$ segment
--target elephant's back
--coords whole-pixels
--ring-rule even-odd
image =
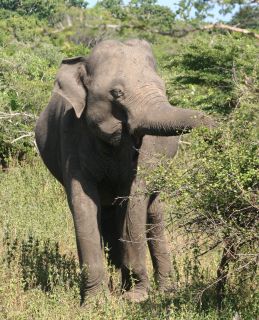
[[[37,146],[41,157],[42,157],[43,161],[49,170],[54,176],[58,180],[62,183],[62,175],[60,155],[60,131],[62,114],[64,110],[62,101],[63,99],[59,95],[54,93],[48,105],[41,113],[36,123],[35,132],[35,137]]]

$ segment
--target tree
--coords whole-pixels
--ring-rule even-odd
[[[55,13],[58,6],[61,1],[59,0],[53,0],[49,1],[41,0],[33,1],[35,0],[2,0],[1,3],[0,8],[18,12],[19,14],[24,15],[29,15],[36,14],[40,19],[49,17]]]
[[[54,15],[58,10],[59,6],[70,6],[86,8],[88,4],[88,2],[84,0],[53,0],[49,1],[43,0],[2,0],[0,5],[0,9],[4,9],[14,11],[22,15],[31,15],[35,14],[38,18],[42,19],[47,18]]]
[[[131,0],[129,4],[129,10],[131,14],[138,21],[144,24],[144,26],[151,26],[156,28],[162,31],[167,31],[171,30],[173,23],[175,19],[175,15],[169,8],[165,6],[161,6],[157,4],[157,0]]]
[[[121,6],[123,5],[123,1],[121,0],[102,0],[97,3],[105,8],[110,10],[111,9],[118,8],[116,7]]]
[[[252,29],[259,28],[259,7],[250,6],[246,6],[241,8],[240,9],[233,17],[231,21],[231,24],[236,25],[239,27],[244,28],[248,28]]]
[[[254,16],[252,12],[257,11],[258,7],[255,6],[259,4],[259,0],[218,0],[214,1],[202,0],[180,0],[177,5],[178,5],[178,9],[176,12],[179,16],[181,18],[185,20],[191,20],[194,15],[196,20],[203,20],[207,17],[212,17],[214,14],[211,12],[217,8],[220,14],[225,15],[231,13],[235,8],[239,7],[241,16],[245,16],[247,11],[248,16]],[[257,15],[255,15],[256,20]]]
[[[87,7],[89,3],[87,1],[83,0],[68,0],[67,3],[69,5],[76,7],[86,8]]]
[[[119,19],[124,20],[126,17],[126,13],[123,7],[123,1],[121,0],[102,0],[98,2],[97,5],[99,5],[105,8],[111,12],[114,17]]]

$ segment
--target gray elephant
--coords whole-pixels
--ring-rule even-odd
[[[212,120],[199,111],[172,107],[167,100],[163,80],[157,75],[155,62],[150,45],[143,40],[131,40],[123,42],[109,40],[99,43],[88,57],[79,57],[63,60],[57,75],[53,92],[50,102],[39,118],[36,125],[36,142],[43,161],[54,176],[64,187],[74,222],[79,259],[83,274],[82,280],[81,301],[97,293],[106,284],[103,262],[103,246],[108,244],[111,262],[122,269],[122,283],[125,298],[132,301],[144,301],[148,296],[149,282],[145,262],[147,238],[153,264],[155,277],[160,291],[168,290],[168,280],[170,273],[170,259],[163,227],[163,214],[157,193],[147,197],[144,192],[145,183],[138,173],[139,166],[150,166],[150,155],[157,153],[165,153],[172,158],[177,150],[179,135],[201,125],[211,126]]]

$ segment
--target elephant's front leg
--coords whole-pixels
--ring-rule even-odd
[[[122,244],[122,275],[123,287],[126,291],[123,298],[136,302],[140,302],[146,300],[148,297],[149,283],[146,266],[146,234],[147,206],[148,200],[143,193],[145,189],[143,181],[136,179],[132,184],[129,197],[124,207],[125,208],[121,240]]]
[[[103,284],[105,275],[103,261],[102,242],[100,232],[100,210],[99,197],[95,183],[89,180],[84,180],[79,172],[74,172],[73,175],[69,174],[67,178],[66,187],[67,194],[69,205],[73,215],[76,237],[80,265],[82,270],[81,293],[81,303],[83,303],[86,298],[95,294],[100,290]]]

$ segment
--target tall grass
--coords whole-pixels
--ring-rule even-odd
[[[247,297],[246,301],[229,294],[224,308],[220,314],[216,312],[214,290],[210,285],[213,281],[218,260],[217,252],[212,253],[208,256],[198,259],[195,250],[186,250],[187,245],[183,235],[177,232],[172,233],[172,263],[174,271],[173,282],[178,285],[171,297],[160,295],[153,285],[148,302],[140,304],[133,304],[123,301],[119,293],[119,274],[111,266],[107,266],[107,274],[112,277],[115,287],[114,294],[108,297],[104,294],[101,300],[96,299],[83,308],[79,308],[79,280],[80,276],[77,258],[72,218],[66,203],[66,198],[61,186],[55,181],[38,159],[31,163],[21,166],[14,166],[7,172],[0,172],[1,185],[0,194],[0,228],[1,235],[0,252],[1,256],[0,265],[0,319],[129,319],[220,319],[232,319],[237,311],[245,319],[255,319],[256,311],[256,303]],[[149,262],[150,277],[152,272]]]

